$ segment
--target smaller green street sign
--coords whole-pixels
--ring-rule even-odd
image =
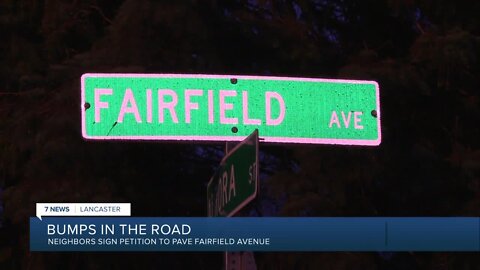
[[[248,203],[256,197],[258,188],[258,130],[255,130],[252,134],[230,151],[222,160],[220,166],[208,184],[207,189],[208,216],[219,217],[232,216]]]

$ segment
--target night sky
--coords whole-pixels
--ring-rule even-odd
[[[89,0],[83,1],[39,0],[2,0],[0,6],[0,269],[221,269],[221,253],[29,253],[29,217],[35,215],[35,202],[131,202],[133,216],[207,216],[206,186],[223,156],[224,143],[196,143],[101,141],[87,141],[81,137],[80,78],[83,73],[165,73],[251,75],[373,80],[379,83],[382,115],[382,144],[377,147],[357,146],[260,144],[260,196],[240,214],[247,216],[318,216],[322,217],[361,216],[480,216],[480,34],[480,2],[463,0],[455,1],[346,0],[220,1]],[[480,269],[480,255],[473,253],[432,253],[426,252],[370,253],[255,253],[258,269]]]

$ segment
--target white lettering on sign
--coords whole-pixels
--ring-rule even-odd
[[[137,123],[141,123],[142,121],[139,114],[138,108],[131,89],[126,89],[124,97],[118,117],[117,121],[118,123],[122,123],[124,118],[125,113],[130,113],[134,114]]]
[[[201,96],[203,95],[203,91],[201,90],[185,90],[185,123],[190,123],[191,121],[191,114],[190,114],[192,109],[198,110],[199,106],[199,105],[200,104],[191,102],[190,97],[193,96]]]
[[[249,166],[249,178],[248,180],[249,184],[252,184],[252,182],[256,181],[256,163],[253,163],[253,164]]]
[[[239,117],[227,116],[228,112],[234,111],[236,106],[241,105],[242,121],[244,125],[261,125],[263,121],[257,118],[250,118],[249,111],[249,96],[248,91],[242,91],[241,99],[235,90],[218,90],[218,107],[215,107],[214,96],[214,90],[207,90],[206,104],[201,103],[205,101],[204,94],[204,90],[198,89],[185,89],[183,96],[179,95],[174,91],[170,89],[159,89],[157,92],[157,115],[158,123],[163,123],[167,121],[174,123],[180,123],[177,115],[179,102],[179,98],[183,98],[184,110],[184,123],[188,124],[192,123],[192,111],[196,111],[206,109],[208,113],[208,124],[214,124],[216,116],[215,113],[218,113],[217,118],[221,124],[239,124]],[[131,88],[127,88],[123,94],[122,104],[118,112],[117,122],[120,123],[124,122],[126,115],[132,115],[137,123],[142,123],[142,118],[148,123],[153,123],[153,93],[152,89],[146,89],[145,94],[145,108],[139,108],[137,101]],[[286,113],[286,108],[284,99],[278,92],[269,91],[265,93],[265,125],[272,126],[280,125],[284,120]],[[96,88],[94,91],[95,121],[97,123],[101,122],[101,111],[109,108],[109,101],[102,100],[102,96],[112,96],[114,93],[113,89]],[[356,128],[363,128],[360,124],[360,112],[354,113],[354,123]],[[330,127],[335,123],[340,127],[336,113],[337,112],[333,112],[332,119],[330,123]],[[346,120],[343,112],[342,112],[347,129],[350,121],[350,111]],[[275,114],[273,108],[277,109]]]
[[[342,128],[341,123],[339,119],[338,114],[336,111],[332,111],[331,118],[330,116],[329,128],[332,128],[333,124],[337,126],[337,128]],[[354,111],[353,114],[354,129],[363,129],[363,127],[360,123],[361,121],[361,117],[363,114],[362,112]],[[352,117],[352,112],[349,111],[347,115],[344,111],[342,111],[340,112],[344,128],[349,128],[351,119]]]
[[[361,112],[354,112],[354,125],[355,129],[363,129],[363,127],[364,126],[360,125],[361,120],[360,117],[361,117],[363,113]]]
[[[147,121],[148,123],[152,123],[152,91],[151,89],[147,89],[146,91],[147,96],[146,97],[146,107]]]
[[[95,115],[95,122],[101,122],[100,111],[102,109],[108,109],[109,107],[108,102],[104,102],[100,101],[100,97],[103,95],[111,95],[113,94],[113,90],[111,89],[95,89],[94,97]]]
[[[229,192],[229,198],[232,198],[232,191],[233,193],[233,197],[236,196],[236,191],[235,176],[234,167],[232,164],[231,169],[230,175]]]
[[[248,166],[248,179],[242,179],[244,178],[237,179],[235,175],[235,168],[234,164],[231,164],[230,167],[226,167],[222,173],[215,176],[213,180],[214,183],[218,183],[215,191],[212,196],[208,198],[208,210],[209,216],[222,216],[233,211],[232,205],[228,206],[227,205],[238,196],[239,197],[245,196],[245,184],[248,184],[250,187],[248,188],[254,188],[255,185],[257,185],[256,174],[256,164],[255,162]],[[236,189],[240,187],[240,191],[237,195]],[[239,186],[240,185],[235,181],[239,181],[244,184]],[[247,181],[246,183],[243,181]]]
[[[213,102],[214,104],[213,97],[213,90],[208,90],[208,122],[209,124],[213,124],[214,122],[214,109]]]
[[[230,167],[230,173],[228,170],[224,171],[219,182],[219,186],[217,192],[217,202],[218,206],[217,209],[223,209],[223,208],[237,193],[236,194],[235,183],[235,168],[232,163]],[[233,192],[233,197],[232,195]]]
[[[261,120],[259,119],[250,119],[248,115],[248,93],[247,91],[243,91],[242,94],[243,113],[243,123],[247,125],[261,125]]]
[[[341,112],[341,116],[342,114],[343,121],[345,128],[348,128],[350,123],[351,116],[351,112],[348,112],[348,116],[346,117],[345,118],[345,114],[342,110]]]
[[[233,110],[235,104],[231,103],[227,103],[225,100],[226,97],[235,97],[237,93],[235,92],[237,91],[229,90],[220,90],[219,92],[220,98],[220,123],[223,124],[237,124],[238,122],[238,118],[234,117],[235,118],[227,118],[224,113],[228,110]]]
[[[215,202],[215,206],[217,213],[221,211],[225,206],[227,204],[232,200],[232,198],[236,196],[236,192],[235,171],[233,163],[230,168],[224,171],[219,177],[218,186],[216,194]]]
[[[281,95],[275,92],[266,92],[266,124],[269,125],[277,125],[281,124],[285,116],[285,103]],[[272,119],[271,110],[271,102],[272,98],[276,99],[279,104],[280,111],[279,115],[276,119]]]
[[[178,97],[176,93],[172,90],[168,89],[163,89],[165,90],[158,90],[158,122],[163,124],[164,120],[164,109],[169,109],[172,120],[174,123],[178,123],[178,119],[176,114],[175,107],[177,105],[178,101]],[[170,96],[172,100],[171,102],[165,102],[164,96],[166,96],[166,95]]]

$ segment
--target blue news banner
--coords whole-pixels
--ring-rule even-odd
[[[232,218],[167,218],[137,217],[46,217],[41,220],[32,216],[30,220],[30,251],[480,251],[480,217],[466,218],[271,218],[267,217],[255,218],[246,217]]]

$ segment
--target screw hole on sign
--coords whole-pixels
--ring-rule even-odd
[[[236,78],[231,78],[230,81],[232,84],[237,84],[237,82],[238,82]]]
[[[84,105],[85,110],[89,109],[91,105],[89,104],[91,103],[86,102]]]
[[[238,132],[238,128],[236,127],[232,127],[231,131],[234,133],[237,133]]]
[[[371,113],[372,116],[376,118],[377,118],[377,111],[376,110],[372,110]]]

